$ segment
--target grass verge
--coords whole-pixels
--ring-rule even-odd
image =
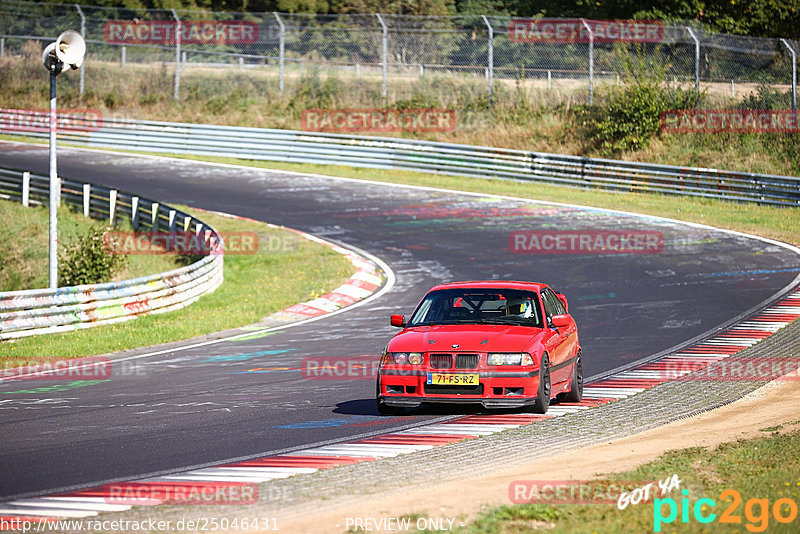
[[[0,235],[0,292],[48,287],[48,242],[49,212],[47,207],[34,206],[27,208],[16,202],[0,199],[0,220],[4,220],[4,230]],[[58,211],[59,250],[63,250],[68,246],[93,228],[107,228],[102,222],[92,219],[87,219],[63,205]],[[113,280],[129,279],[170,270],[178,267],[172,256],[131,256],[120,271],[114,276]]]
[[[0,342],[0,365],[6,368],[61,358],[94,355],[181,340],[253,323],[274,312],[296,303],[316,297],[342,284],[356,270],[347,259],[326,246],[311,242],[293,232],[260,223],[226,217],[181,206],[182,210],[196,216],[222,232],[250,231],[258,233],[260,246],[256,255],[225,255],[224,282],[213,294],[204,296],[186,308],[169,313],[145,316],[132,321],[61,334],[36,336],[11,342]]]
[[[697,447],[668,452],[655,460],[636,469],[593,481],[592,487],[609,487],[621,481],[663,481],[677,474],[680,481],[680,490],[675,489],[660,498],[675,500],[676,517],[670,522],[656,521],[656,517],[669,517],[670,505],[651,500],[619,510],[616,504],[546,504],[537,502],[499,507],[483,513],[468,525],[453,530],[459,534],[512,534],[544,530],[551,533],[674,532],[797,532],[800,483],[796,466],[800,464],[800,430],[775,427],[763,429],[769,436],[724,443],[711,450]],[[697,520],[695,509],[705,517],[715,514],[714,520],[706,524]],[[727,509],[730,513],[730,523],[724,523],[720,520]],[[784,519],[794,516],[791,522],[782,523],[776,517],[776,512]],[[796,427],[800,420],[781,426]],[[735,490],[741,501],[735,502],[736,494],[724,490]],[[714,500],[715,507],[709,501],[697,502],[704,498]],[[689,512],[684,522],[683,509]],[[685,490],[690,491],[685,497],[681,492]]]

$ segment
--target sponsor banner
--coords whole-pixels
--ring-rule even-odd
[[[660,113],[661,130],[666,133],[795,133],[800,131],[799,119],[800,113],[788,109],[777,110],[732,109],[724,110],[689,109],[691,110],[673,110]]]
[[[664,40],[664,27],[660,21],[650,20],[599,20],[577,19],[541,19],[515,19],[510,22],[508,29],[509,38],[512,42],[547,43],[589,43],[593,33],[595,43],[632,43],[637,42],[656,43]]]
[[[647,501],[652,498],[655,492],[656,483],[647,481],[609,481],[575,480],[516,480],[509,483],[508,494],[509,498],[513,504],[534,503],[567,504],[616,504],[623,494],[630,493],[638,490],[637,502]]]
[[[450,109],[438,109],[434,108],[418,109],[380,109],[376,108],[354,109],[323,109],[316,108],[304,110],[301,115],[301,129],[305,131],[342,133],[344,132],[453,132],[456,125],[455,111]]]
[[[46,133],[50,131],[50,110],[38,109],[8,109],[0,108],[0,132],[41,132]],[[87,132],[100,130],[103,125],[103,116],[101,111],[93,109],[60,110],[56,116],[56,126],[59,131]]]
[[[180,22],[180,44],[221,44],[234,45],[255,43],[259,36],[259,27],[255,22],[230,20],[222,21],[196,21],[189,20]],[[105,23],[103,32],[105,42],[111,44],[174,44],[176,40],[176,33],[177,23],[173,20],[152,20],[146,21],[135,19],[133,20],[113,20]]]
[[[357,356],[337,357],[309,357],[301,359],[301,375],[303,379],[318,380],[343,380],[366,379],[373,380],[377,377],[380,364],[380,358],[373,355],[361,355]]]
[[[694,362],[689,361],[683,362],[671,360],[660,370],[661,377],[667,380],[702,381],[749,381],[796,380],[800,379],[800,358],[764,358],[745,361],[741,360],[726,361],[725,359],[708,363],[701,366]],[[730,343],[736,347],[738,341],[732,337]],[[718,338],[720,344],[724,346],[725,338]]]
[[[133,482],[109,484],[104,487],[104,499],[107,504],[124,505],[147,505],[168,504],[191,505],[251,505],[258,502],[258,487],[255,483],[235,482],[219,482],[139,483]]]
[[[106,356],[95,356],[81,358],[57,360],[33,364],[15,368],[0,369],[0,379],[9,380],[62,380],[66,379],[83,380],[99,380],[111,378],[112,374],[112,367],[110,359]]]
[[[540,231],[513,231],[509,236],[509,247],[513,253],[542,254],[653,254],[662,253],[664,246],[663,235],[659,231],[641,230],[544,230]]]
[[[244,255],[255,254],[259,247],[259,236],[254,232],[247,231],[225,232],[219,232],[224,242],[220,244],[213,235],[202,235],[190,231],[182,232],[150,232],[128,231],[112,231],[104,233],[103,244],[107,253],[113,255],[202,255],[200,256],[229,254]]]

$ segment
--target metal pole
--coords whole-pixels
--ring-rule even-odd
[[[375,13],[376,16],[382,28],[382,96],[385,98],[387,94],[387,80],[388,58],[388,29],[382,17],[379,13]]]
[[[284,79],[285,53],[285,26],[277,12],[272,12],[277,21],[280,29],[279,32],[279,91],[281,97],[284,93]]]
[[[0,37],[0,58],[4,57],[5,41],[5,37]]]
[[[79,4],[75,4],[75,7],[77,10],[81,19],[81,28],[80,30],[81,36],[85,41],[86,25],[86,18]],[[81,65],[80,69],[79,86],[79,94],[82,95],[84,94],[84,87],[85,71],[84,73],[85,60]]]
[[[700,80],[700,41],[696,35],[692,28],[687,26],[686,28],[695,43],[695,77],[696,99],[696,103],[699,104]]]
[[[171,11],[176,22],[175,33],[175,68],[174,91],[174,98],[177,102],[179,98],[180,78],[181,58],[181,22],[174,8]]]
[[[52,58],[50,65],[50,103],[49,126],[49,286],[52,290],[58,287],[57,238],[57,208],[59,201],[59,187],[57,173],[56,150],[57,117],[56,104],[56,76],[61,63]]]
[[[493,95],[493,29],[486,16],[481,15],[482,19],[487,27],[488,31],[488,56],[487,60],[488,66],[489,91],[490,101],[491,102]]]
[[[589,33],[589,105],[593,105],[594,74],[594,60],[593,56],[594,48],[594,38],[593,31],[586,21],[583,19],[580,20]]]
[[[781,39],[782,42],[786,47],[789,51],[792,57],[792,109],[795,113],[797,109],[797,66],[796,51],[791,47],[786,39]]]
[[[126,46],[122,44],[121,49],[121,69],[125,69],[126,57]]]

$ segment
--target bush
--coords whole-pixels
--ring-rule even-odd
[[[92,228],[83,236],[65,248],[59,259],[59,286],[70,286],[88,284],[94,284],[106,282],[124,266],[126,258],[120,255],[112,255],[108,253],[104,245],[104,238],[105,230],[100,228]]]
[[[613,155],[630,150],[639,150],[647,146],[651,138],[659,132],[661,113],[674,109],[685,109],[695,107],[695,95],[693,91],[677,90],[669,90],[656,81],[646,80],[637,80],[622,89],[613,93],[601,113],[601,118],[595,121],[593,136],[598,149],[605,155]]]

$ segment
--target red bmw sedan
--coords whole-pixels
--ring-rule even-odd
[[[390,340],[382,355],[377,380],[377,406],[381,414],[396,414],[424,403],[472,403],[494,408],[531,407],[535,413],[546,413],[553,397],[558,396],[565,401],[578,402],[582,399],[583,379],[581,352],[576,323],[568,311],[567,299],[545,284],[528,282],[476,281],[443,284],[433,287],[424,297],[408,321],[403,315],[391,315],[391,325],[404,328]]]

